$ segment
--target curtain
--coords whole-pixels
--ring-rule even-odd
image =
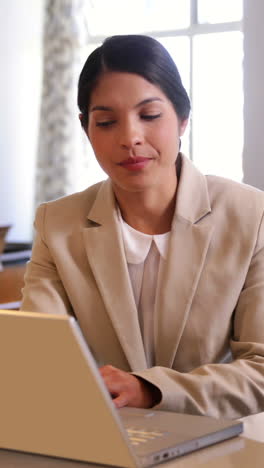
[[[78,175],[88,170],[86,155],[87,151],[84,133],[81,129],[78,117],[77,98],[77,82],[85,58],[82,57],[82,48],[87,42],[87,30],[85,21],[84,8],[86,0],[45,0],[45,13],[43,37],[43,80],[37,164],[36,181],[36,204],[63,196],[76,191]]]

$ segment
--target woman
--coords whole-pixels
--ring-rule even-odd
[[[78,97],[81,124],[91,143],[98,161],[110,179],[95,185],[82,192],[40,206],[35,217],[37,234],[30,263],[27,268],[22,309],[75,315],[100,367],[101,374],[116,406],[156,407],[181,412],[234,418],[264,410],[264,228],[263,224],[264,194],[256,189],[218,177],[202,175],[178,150],[189,117],[190,103],[174,62],[164,48],[151,37],[130,35],[109,38],[89,56],[80,75]]]

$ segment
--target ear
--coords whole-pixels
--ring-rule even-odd
[[[188,118],[186,119],[185,119],[180,122],[179,129],[179,136],[182,136],[184,133],[188,124],[189,120]]]

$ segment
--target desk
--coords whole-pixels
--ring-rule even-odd
[[[159,466],[163,468],[263,468],[264,464],[264,412],[257,415],[252,416],[243,419],[244,425],[244,431],[243,435],[235,438],[198,451],[193,453],[160,465]],[[4,450],[0,450],[0,467],[7,468],[99,468],[100,465],[94,465],[86,463],[20,453]]]

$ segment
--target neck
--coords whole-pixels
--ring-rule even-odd
[[[114,192],[124,221],[132,227],[137,230],[147,234],[162,234],[171,230],[171,225],[175,209],[176,192],[177,186],[177,180],[176,183],[169,191],[166,186],[166,190],[157,192],[149,190],[137,192],[129,192],[114,188]]]

